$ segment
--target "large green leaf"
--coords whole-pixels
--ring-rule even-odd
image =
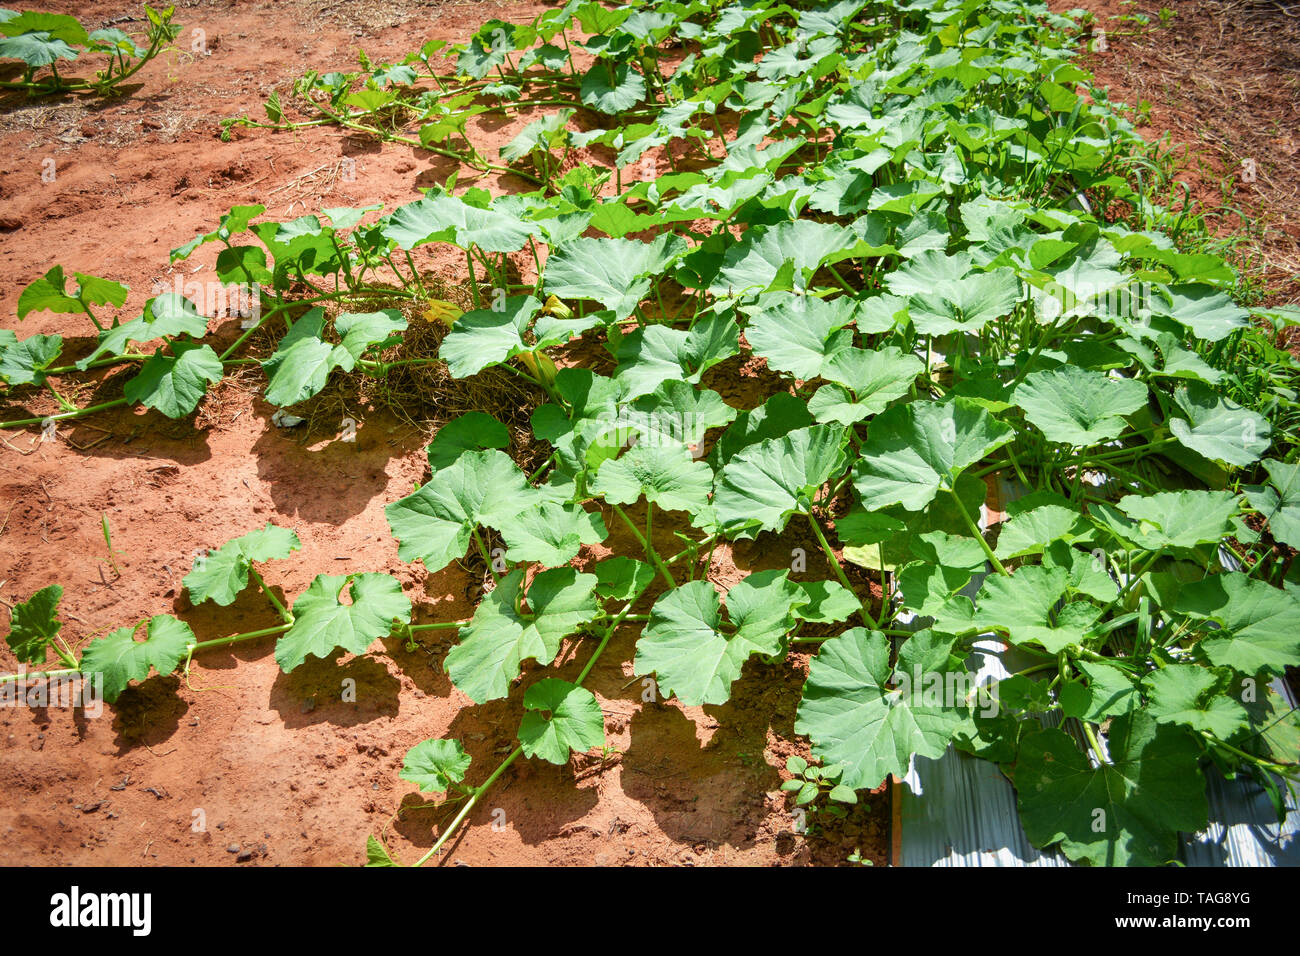
[[[224,374],[223,364],[215,351],[206,344],[174,342],[171,347],[171,356],[159,351],[146,361],[137,375],[126,383],[123,394],[129,401],[153,408],[171,418],[179,418],[193,412],[205,394],[208,384],[219,382]]]
[[[51,335],[38,334],[19,341],[15,336],[7,342],[4,336],[0,336],[0,380],[12,386],[44,383],[46,370],[50,368],[62,350],[63,337],[57,334]]]
[[[1268,520],[1270,530],[1276,540],[1293,548],[1300,548],[1300,463],[1288,464],[1277,460],[1267,459],[1261,463],[1269,476],[1269,485],[1247,488],[1246,493],[1250,504]]]
[[[148,301],[142,315],[126,323],[112,327],[100,335],[95,349],[76,363],[78,368],[84,370],[93,362],[103,356],[117,356],[125,353],[129,342],[142,342],[181,335],[198,338],[206,333],[208,320],[198,312],[194,304],[187,299],[173,293],[166,293]]]
[[[752,445],[738,453],[724,468],[718,479],[714,503],[721,526],[730,533],[741,531],[782,531],[793,513],[810,513],[814,496],[829,479],[843,472],[848,462],[844,451],[845,433],[839,426],[817,425]]]
[[[605,461],[601,466],[591,487],[592,492],[615,504],[633,504],[642,497],[666,510],[692,512],[706,508],[714,474],[707,463],[694,459],[684,446],[657,441],[636,444],[617,459]]]
[[[1008,635],[1009,640],[1014,644],[1037,643],[1049,653],[1056,654],[1070,645],[1082,645],[1084,635],[1100,615],[1100,609],[1084,601],[1069,602],[1057,610],[1057,605],[1065,595],[1070,583],[1069,570],[1059,567],[1024,566],[1011,575],[992,575],[985,580],[976,598],[975,623]]]
[[[864,507],[871,510],[899,503],[909,511],[919,511],[929,504],[940,490],[952,491],[961,472],[1013,438],[1014,430],[992,418],[982,407],[961,398],[943,403],[921,401],[891,408],[872,421],[860,458],[854,469],[854,486]]]
[[[436,472],[454,463],[464,452],[508,448],[511,442],[509,430],[497,419],[483,412],[472,411],[461,415],[440,427],[427,448],[427,456],[432,471]]]
[[[967,721],[967,703],[962,693],[945,700],[948,687],[957,688],[959,682],[948,678],[963,675],[952,667],[953,641],[922,630],[906,640],[899,652],[897,669],[890,666],[890,642],[882,633],[856,627],[822,644],[810,667],[795,724],[796,733],[805,734],[812,740],[812,753],[827,765],[838,764],[844,767],[840,783],[854,789],[878,787],[890,774],[901,776],[908,771],[913,753],[935,759],[943,754],[954,733]]]
[[[545,314],[533,320],[542,304],[532,296],[511,296],[502,300],[502,309],[488,308],[468,312],[457,318],[452,330],[444,338],[438,354],[447,364],[449,373],[456,378],[467,378],[488,366],[505,362],[516,356],[563,344],[598,323],[599,315],[589,315],[582,319],[564,320]]]
[[[636,650],[635,673],[655,674],[660,691],[690,705],[725,703],[729,699],[733,682],[739,677],[745,661],[753,654],[776,655],[780,650],[784,636],[794,624],[793,610],[806,600],[802,590],[788,579],[788,570],[754,572],[728,592],[724,619],[718,593],[709,581],[693,580],[664,594],[656,602]]]
[[[854,321],[853,300],[842,297],[829,301],[810,296],[787,293],[772,293],[763,297],[764,308],[752,314],[746,330],[746,337],[754,353],[766,360],[769,367],[805,380],[823,376],[825,367],[837,353],[853,344],[853,332],[845,327]]]
[[[409,623],[412,605],[397,580],[384,573],[364,573],[349,575],[318,575],[293,605],[293,626],[276,641],[275,659],[284,672],[291,672],[305,661],[307,656],[325,658],[338,648],[355,655],[363,655],[374,641],[390,634],[395,620]],[[346,588],[351,603],[343,603],[340,598]]]
[[[917,357],[891,346],[878,350],[847,348],[839,351],[828,360],[821,370],[821,375],[833,384],[821,387],[809,402],[808,407],[819,421],[851,425],[869,416],[879,414],[893,401],[908,393],[916,379],[924,371],[924,363]]]
[[[1016,787],[1021,821],[1031,842],[1042,848],[1058,842],[1068,858],[1107,866],[1164,865],[1177,858],[1179,832],[1194,833],[1207,825],[1208,808],[1197,746],[1184,730],[1159,723],[1141,711],[1113,719],[1108,737],[1110,762],[1094,768],[1070,736],[1055,728],[1036,730],[1024,735],[1014,768],[1009,770]]]
[[[518,733],[521,748],[527,757],[538,757],[554,764],[568,763],[571,750],[580,754],[605,744],[603,714],[595,696],[586,688],[561,680],[547,678],[531,686],[525,693],[523,703],[525,710]]]
[[[1187,418],[1170,417],[1169,430],[1184,446],[1208,458],[1237,466],[1246,466],[1257,460],[1271,445],[1272,427],[1264,417],[1219,395],[1211,388],[1198,382],[1191,382],[1174,393],[1174,401]]]
[[[11,610],[9,631],[5,639],[18,661],[25,664],[44,664],[48,645],[57,637],[62,625],[57,615],[64,588],[59,584],[51,584],[37,591],[26,601],[14,605]]]
[[[773,289],[808,288],[813,275],[820,266],[853,255],[860,242],[859,237],[846,227],[799,219],[767,227],[755,226],[747,229],[741,240],[726,251],[718,279],[709,289],[710,293],[720,296],[739,295]],[[783,282],[779,280],[783,270],[793,278]]]
[[[324,339],[325,314],[322,308],[317,307],[306,313],[295,322],[280,342],[274,354],[263,365],[269,379],[265,395],[267,402],[283,407],[298,403],[314,396],[324,388],[333,369],[340,367],[350,371],[356,361],[351,353],[341,345],[332,344]]]
[[[1239,510],[1239,496],[1227,491],[1183,491],[1159,492],[1148,496],[1129,494],[1120,499],[1117,505],[1097,504],[1090,507],[1090,513],[1099,525],[1130,546],[1153,552],[1161,551],[1169,548],[1188,549],[1207,544],[1216,544],[1232,531],[1232,520]]]
[[[1228,675],[1193,665],[1175,664],[1158,670],[1144,678],[1143,683],[1149,699],[1147,710],[1157,722],[1183,725],[1227,740],[1248,726],[1249,716],[1244,705],[1224,694],[1228,684]]]
[[[399,207],[379,225],[383,237],[394,241],[403,249],[409,250],[421,244],[434,241],[451,243],[463,249],[475,246],[487,253],[510,253],[521,249],[538,228],[534,225],[525,223],[515,216],[471,205],[453,196],[444,194],[427,197]]]
[[[1222,630],[1209,630],[1198,646],[1214,665],[1231,667],[1243,674],[1255,674],[1259,672],[1282,673],[1285,668],[1300,665],[1300,593],[1278,589],[1241,573],[1222,573],[1182,586],[1171,607],[1175,612],[1216,622]]]
[[[623,337],[617,351],[618,367],[614,377],[622,384],[627,398],[633,398],[652,392],[667,380],[678,380],[697,385],[705,372],[722,361],[739,353],[739,328],[731,316],[712,316],[698,320],[689,331],[658,325],[638,329]]]
[[[507,455],[495,449],[465,452],[450,465],[433,473],[429,481],[415,492],[385,507],[385,513],[392,532],[399,542],[399,556],[405,561],[421,560],[430,571],[440,570],[453,560],[464,556],[475,528],[481,524],[500,529],[520,511],[539,502],[538,493],[529,486],[523,473]]]
[[[578,555],[582,545],[597,544],[609,535],[600,512],[589,512],[576,504],[561,504],[547,501],[534,508],[527,508],[508,521],[500,531],[508,549],[505,557],[511,562],[535,562],[547,566],[564,565]]]
[[[670,234],[662,234],[650,242],[622,239],[578,238],[563,244],[547,259],[543,283],[546,293],[574,299],[597,301],[614,312],[616,321],[626,318],[651,289],[651,276],[661,274],[671,262],[684,254],[688,247],[682,238]]]
[[[197,557],[191,570],[182,581],[195,605],[210,599],[220,606],[229,606],[248,584],[250,567],[253,563],[286,558],[293,552],[301,548],[301,542],[295,532],[268,522],[264,528],[256,529],[229,541],[217,549]]]
[[[632,108],[645,97],[646,89],[644,78],[625,61],[614,66],[604,61],[597,61],[584,76],[579,90],[582,103],[602,113],[617,114]]]
[[[1171,317],[1189,328],[1200,339],[1213,342],[1223,339],[1234,331],[1249,325],[1248,313],[1235,305],[1227,294],[1205,285],[1182,285],[1171,287],[1168,291],[1168,304],[1159,296],[1152,297],[1152,309],[1157,314]]]
[[[129,682],[145,680],[152,669],[162,676],[172,673],[197,642],[189,625],[169,615],[156,615],[148,621],[145,641],[139,642],[134,637],[141,624],[121,628],[91,642],[83,652],[80,664],[81,673],[88,678],[102,674],[104,700],[113,703],[126,688]]]
[[[524,571],[518,568],[506,575],[480,603],[470,623],[460,630],[460,643],[447,654],[446,667],[455,686],[477,703],[508,696],[510,683],[519,675],[521,661],[531,658],[543,665],[552,663],[563,639],[597,616],[601,610],[593,592],[598,580],[594,575],[582,574],[571,568],[557,568],[538,573],[524,595]]]
[[[1124,416],[1135,412],[1146,404],[1148,389],[1142,382],[1130,379],[1115,379],[1101,373],[1068,365],[1056,369],[1031,373],[1014,391],[1014,400],[1024,411],[1029,421],[1039,428],[1048,440],[1085,448],[1119,436],[1125,428]]]
[[[945,335],[956,331],[977,332],[991,321],[1010,314],[1021,297],[1020,283],[1014,272],[1007,268],[999,268],[987,273],[975,273],[956,280],[940,280],[932,290],[913,294],[908,301],[908,313],[917,332],[924,335]]]

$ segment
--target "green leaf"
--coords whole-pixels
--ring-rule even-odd
[[[338,648],[355,655],[363,655],[374,641],[390,634],[395,620],[409,622],[412,606],[397,580],[384,573],[362,573],[349,575],[319,575],[293,605],[293,626],[276,641],[275,658],[283,672],[291,672],[311,656],[325,658]],[[351,603],[341,603],[341,595],[346,588]]]
[[[1267,458],[1261,463],[1269,476],[1270,484],[1264,487],[1246,489],[1246,495],[1252,507],[1259,511],[1268,522],[1270,530],[1276,540],[1293,548],[1300,548],[1300,463],[1290,464]]]
[[[569,568],[557,568],[538,573],[527,590],[525,611],[523,589],[524,571],[518,568],[506,575],[480,603],[470,623],[460,630],[461,642],[448,653],[445,664],[455,686],[477,703],[508,696],[510,683],[518,676],[521,662],[530,658],[545,666],[553,661],[562,640],[601,613],[593,592],[598,578]]]
[[[0,341],[0,380],[12,386],[27,384],[42,384],[45,379],[45,371],[50,368],[61,352],[63,339],[61,335],[36,334],[20,341],[15,338],[8,342]]]
[[[912,295],[908,301],[908,313],[917,332],[924,335],[945,335],[956,331],[977,332],[991,321],[1011,314],[1021,297],[1020,281],[1010,268],[998,268],[989,272],[975,273],[956,280],[940,280],[934,289]]]
[[[284,407],[296,404],[317,394],[324,388],[333,369],[340,367],[350,370],[355,360],[348,350],[325,341],[323,337],[325,318],[324,310],[318,307],[312,309],[297,320],[280,342],[275,353],[263,365],[269,379],[265,399],[272,404]]]
[[[301,543],[295,532],[268,522],[264,528],[255,529],[242,536],[232,539],[217,549],[196,558],[192,570],[182,579],[192,603],[196,605],[210,599],[220,606],[229,606],[249,583],[249,571],[253,563],[286,558],[294,551],[301,549]]]
[[[964,699],[945,702],[943,690],[953,672],[951,657],[954,642],[923,630],[909,638],[901,647],[896,670],[890,667],[890,643],[882,633],[856,627],[822,644],[811,664],[794,730],[811,738],[813,755],[828,764],[843,764],[841,784],[854,790],[876,787],[892,773],[901,776],[907,773],[913,753],[935,759],[943,754],[954,733],[967,721]],[[934,693],[936,680],[941,692]]]
[[[1198,382],[1191,382],[1174,392],[1174,401],[1188,418],[1171,417],[1168,423],[1170,432],[1186,447],[1210,459],[1241,467],[1255,462],[1271,445],[1272,430],[1268,419],[1219,395],[1211,388]]]
[[[667,377],[653,391],[636,399],[630,407],[623,410],[629,425],[639,433],[638,441],[661,442],[685,446],[695,458],[701,455],[707,430],[726,426],[736,418],[737,412],[712,390],[693,387],[685,381]]]
[[[609,535],[601,514],[584,510],[581,505],[543,502],[539,506],[521,511],[500,530],[507,547],[506,559],[512,562],[534,562],[547,566],[556,566],[565,564],[577,556],[582,546],[601,542]]]
[[[1016,787],[1021,821],[1032,844],[1042,848],[1058,842],[1069,859],[1107,866],[1163,865],[1177,858],[1179,832],[1193,833],[1207,826],[1208,809],[1198,749],[1186,732],[1158,722],[1141,711],[1115,718],[1108,733],[1111,763],[1094,768],[1072,739],[1059,729],[1041,729],[1024,735],[1012,775]]]
[[[1014,430],[992,418],[982,407],[963,399],[942,403],[919,401],[889,409],[873,420],[858,463],[854,466],[854,486],[864,507],[871,510],[898,503],[910,511],[919,511],[929,504],[940,490],[953,491],[959,473],[1014,438]]]
[[[601,465],[591,486],[592,493],[613,504],[633,504],[642,497],[666,510],[692,512],[702,510],[708,505],[708,496],[713,484],[713,472],[705,462],[693,459],[686,447],[662,442],[648,442],[635,445],[617,459],[607,460]]]
[[[822,376],[829,361],[838,353],[853,344],[853,332],[845,327],[853,322],[853,301],[842,297],[829,302],[815,297],[788,293],[770,293],[762,298],[763,309],[752,314],[746,330],[746,337],[754,353],[765,359],[770,368],[791,374],[799,379],[808,380]]]
[[[728,531],[782,531],[793,513],[810,513],[813,499],[822,485],[845,469],[847,460],[844,450],[845,431],[837,426],[817,425],[760,442],[741,451],[726,465],[718,479],[714,502],[721,525]]]
[[[17,37],[24,34],[37,33],[45,34],[75,46],[89,46],[90,38],[82,24],[72,15],[33,11],[26,11],[1,20],[0,32],[10,37]]]
[[[644,78],[625,61],[611,68],[605,61],[597,61],[583,77],[579,93],[583,104],[603,113],[613,115],[632,108],[645,97],[646,89]]]
[[[1249,326],[1249,316],[1246,311],[1236,306],[1228,295],[1205,285],[1189,284],[1170,287],[1167,294],[1168,305],[1158,296],[1152,297],[1152,309],[1156,314],[1170,317],[1191,329],[1198,338],[1212,342],[1221,340],[1236,330]]]
[[[77,58],[77,52],[67,43],[44,32],[32,32],[16,36],[0,37],[0,58],[10,58],[22,60],[28,67],[35,68],[52,64],[61,59],[72,60]]]
[[[454,463],[464,452],[508,448],[511,441],[508,429],[497,419],[483,412],[471,411],[458,416],[439,428],[427,449],[427,455],[431,470],[436,472]]]
[[[1062,540],[1068,543],[1087,537],[1092,528],[1086,519],[1075,509],[1061,505],[1046,504],[1014,515],[1001,525],[995,554],[1001,559],[1005,560],[1010,558],[1043,553],[1052,542]]]
[[[205,334],[208,320],[198,313],[193,303],[179,295],[168,293],[149,300],[142,315],[138,318],[110,329],[100,334],[95,350],[75,364],[83,370],[103,355],[116,356],[125,353],[129,342],[142,342],[181,335],[198,338]]]
[[[189,625],[168,615],[156,615],[148,621],[145,641],[135,641],[134,636],[140,625],[119,628],[108,635],[92,641],[83,652],[80,667],[83,676],[102,675],[104,701],[115,702],[131,681],[144,681],[152,669],[161,675],[171,674],[197,642]]]
[[[439,355],[447,364],[449,373],[455,378],[466,378],[491,365],[503,363],[516,356],[563,344],[600,322],[600,317],[594,314],[575,320],[566,320],[544,315],[533,321],[543,304],[531,296],[512,296],[504,299],[500,310],[493,307],[468,312],[459,317],[441,344]]]
[[[1070,645],[1082,645],[1084,634],[1100,614],[1100,609],[1085,602],[1072,602],[1057,611],[1055,607],[1066,593],[1070,576],[1066,569],[1057,567],[1025,566],[1010,575],[992,575],[985,580],[976,599],[975,623],[1007,634],[1010,641],[1015,644],[1038,643],[1049,653],[1056,654]]]
[[[805,600],[802,590],[788,579],[787,570],[754,572],[728,592],[724,619],[718,593],[709,581],[693,580],[662,595],[652,608],[649,621],[637,645],[634,669],[636,674],[655,674],[660,691],[666,696],[672,695],[688,706],[726,703],[747,659],[754,654],[777,655],[785,635],[794,624],[793,610]]]
[[[801,620],[811,623],[836,623],[844,621],[861,610],[861,603],[854,593],[837,582],[827,581],[795,582],[802,592],[806,602],[795,609],[795,615]]]
[[[516,216],[470,205],[453,196],[442,194],[427,197],[402,206],[380,222],[379,227],[382,236],[397,243],[400,248],[409,250],[428,242],[448,242],[465,249],[475,246],[486,253],[508,253],[520,250],[537,230],[535,226],[523,222]]]
[[[601,598],[624,602],[635,602],[655,578],[655,569],[648,563],[622,555],[618,555],[598,562],[594,568],[598,581],[595,592]]]
[[[385,513],[393,535],[399,540],[399,555],[403,561],[421,560],[429,571],[441,570],[453,560],[464,556],[475,528],[481,524],[501,530],[520,511],[538,501],[538,496],[516,464],[500,450],[466,451],[450,465],[433,473],[429,481],[414,493],[386,506]]]
[[[718,439],[709,457],[715,468],[730,461],[742,450],[767,439],[778,438],[798,429],[807,427],[815,423],[806,404],[798,398],[785,392],[778,392],[768,398],[765,403],[752,410],[740,412],[732,425],[726,429]]]
[[[1146,551],[1155,552],[1170,548],[1187,549],[1206,544],[1217,544],[1232,531],[1232,520],[1239,510],[1238,496],[1228,491],[1185,491],[1163,492],[1147,496],[1129,494],[1120,499],[1117,505],[1098,504],[1090,507],[1090,513],[1099,525],[1124,542]]]
[[[890,346],[879,350],[848,348],[839,351],[827,361],[821,370],[821,376],[836,384],[821,387],[809,402],[808,407],[819,421],[850,425],[884,411],[888,404],[909,392],[917,376],[924,371],[924,363],[914,355],[904,353],[897,348]]]
[[[1088,447],[1119,436],[1125,428],[1124,416],[1135,412],[1146,404],[1148,389],[1142,382],[1131,379],[1115,379],[1098,372],[1067,365],[1056,369],[1031,373],[1013,392],[1014,400],[1024,411],[1029,421],[1040,429],[1048,440],[1080,447]]]
[[[46,658],[46,649],[59,633],[63,623],[56,617],[63,592],[63,586],[54,583],[38,590],[26,601],[12,606],[10,628],[6,641],[20,664],[43,664]]]
[[[739,352],[739,328],[731,316],[711,316],[700,320],[688,331],[656,324],[625,335],[617,350],[618,367],[615,377],[623,386],[626,397],[633,398],[650,393],[670,379],[697,385],[705,373],[714,366]]]
[[[1145,677],[1142,684],[1149,699],[1147,711],[1157,722],[1181,725],[1227,740],[1249,725],[1249,715],[1241,703],[1224,695],[1228,682],[1228,674],[1218,674],[1206,668],[1193,665],[1169,665]]]
[[[524,696],[523,704],[526,711],[521,720],[518,736],[524,756],[538,757],[554,764],[566,764],[571,752],[584,753],[605,744],[603,715],[597,699],[588,689],[559,679],[544,679],[529,687]]]
[[[1077,660],[1074,664],[1088,679],[1086,685],[1081,682],[1073,682],[1063,687],[1060,696],[1063,711],[1067,716],[1100,724],[1108,717],[1117,716],[1129,713],[1141,706],[1141,697],[1132,680],[1121,669],[1105,664]]]
[[[171,418],[180,418],[193,412],[206,393],[207,385],[221,380],[224,373],[222,362],[211,346],[194,343],[174,342],[171,347],[173,355],[166,355],[160,350],[145,362],[139,373],[124,386],[124,395],[130,401],[156,410]]]
[[[1232,668],[1245,675],[1263,671],[1279,675],[1288,667],[1300,665],[1300,593],[1285,591],[1248,577],[1243,573],[1215,574],[1183,586],[1170,607],[1175,612],[1216,622],[1223,630],[1209,632],[1198,646],[1213,664]]]
[[[366,852],[367,861],[365,867],[396,867],[400,864],[395,862],[383,844],[374,835],[369,835],[367,839]]]
[[[402,340],[396,333],[407,329],[407,320],[398,309],[386,309],[369,313],[340,313],[334,321],[334,329],[341,337],[340,348],[347,352],[353,363],[358,360],[370,349],[381,350]],[[343,366],[350,371],[353,364],[349,363]]]
[[[741,240],[727,249],[717,281],[707,290],[715,296],[734,296],[776,289],[807,288],[818,267],[853,255],[861,240],[847,227],[800,219],[769,226],[758,225],[746,230]],[[779,278],[783,269],[793,268],[792,279],[782,282]]]
[[[546,293],[566,298],[597,301],[614,312],[616,321],[624,320],[651,289],[651,278],[664,272],[669,264],[687,251],[686,242],[678,236],[663,234],[648,242],[626,239],[579,238],[563,244],[548,257],[543,283]]]
[[[421,792],[432,793],[446,792],[455,784],[462,782],[471,764],[471,757],[466,753],[459,740],[431,738],[418,743],[407,752],[398,778],[416,783]]]

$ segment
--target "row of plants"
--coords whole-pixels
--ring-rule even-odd
[[[0,337],[0,380],[54,393],[63,411],[5,423],[12,428],[136,403],[181,418],[232,365],[261,364],[271,405],[307,403],[336,375],[387,376],[396,365],[437,365],[458,380],[507,369],[544,394],[530,422],[550,456],[529,470],[504,424],[478,411],[443,424],[429,448],[429,480],[385,509],[401,558],[433,573],[477,553],[494,581],[470,620],[413,625],[410,600],[388,574],[322,575],[288,608],[275,628],[205,641],[166,615],[90,642],[79,659],[57,634],[54,585],[16,610],[10,642],[24,663],[105,676],[106,689],[183,667],[203,647],[275,635],[281,667],[435,626],[458,629],[444,668],[475,704],[515,696],[524,708],[516,748],[497,766],[474,769],[459,741],[430,739],[409,752],[402,777],[459,803],[421,864],[439,853],[488,789],[521,757],[559,762],[605,742],[599,702],[582,684],[621,628],[636,634],[632,668],[686,706],[726,703],[749,661],[812,655],[795,726],[819,766],[794,784],[844,800],[954,746],[1000,765],[1014,784],[1029,839],[1093,864],[1161,864],[1176,858],[1179,836],[1206,826],[1205,768],[1256,779],[1282,815],[1297,774],[1298,724],[1269,683],[1300,662],[1300,464],[1296,464],[1294,362],[1279,341],[1298,313],[1240,302],[1237,272],[1223,258],[1178,242],[1186,213],[1167,210],[1133,169],[1146,147],[1077,65],[1078,23],[1032,0],[846,0],[828,5],[698,2],[568,3],[523,26],[490,22],[463,47],[430,45],[402,62],[299,82],[300,121],[273,99],[266,126],[332,123],[394,140],[419,123],[418,145],[444,147],[486,170],[464,124],[476,109],[561,107],[530,122],[500,156],[538,188],[499,196],[450,182],[397,209],[328,209],[287,222],[262,221],[262,206],[241,206],[171,255],[175,262],[215,243],[218,279],[258,291],[256,318],[219,352],[196,305],[175,293],[151,298],[138,318],[104,327],[95,309],[125,303],[125,286],[55,268],[23,292],[18,310],[87,314],[101,330],[94,350],[60,367],[61,336]],[[264,561],[288,555],[292,533],[269,527],[226,544],[186,578],[192,599],[230,604]],[[755,571],[722,594],[708,576],[715,548],[745,538],[768,544],[792,526],[806,530],[825,562]],[[79,408],[50,379],[118,367],[130,369],[121,399]],[[1033,661],[1017,674],[978,687],[974,643],[993,634]],[[469,310],[431,299],[430,250],[464,258]],[[435,355],[405,347],[412,307],[448,324]],[[736,408],[711,386],[755,366],[763,401]],[[544,675],[566,640],[591,646],[576,682]],[[591,562],[612,527],[626,528],[640,552]],[[1000,524],[982,520],[995,481],[1017,491]],[[259,329],[277,334],[275,349],[254,355]],[[370,862],[392,863],[382,841],[370,839]],[[1267,380],[1241,354],[1268,356]],[[436,53],[455,58],[453,74],[435,69]]]
[[[0,90],[19,91],[31,95],[92,94],[104,96],[118,93],[123,84],[159,54],[167,50],[180,31],[180,26],[172,21],[175,7],[156,9],[146,4],[143,8],[145,29],[142,33],[128,33],[114,26],[88,31],[74,16],[35,11],[17,11],[0,8],[0,68],[13,66],[17,69],[16,78],[0,79]],[[104,65],[91,76],[61,75],[58,63],[77,61],[88,56],[103,58]]]

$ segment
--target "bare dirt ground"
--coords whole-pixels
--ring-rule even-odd
[[[1210,234],[1225,241],[1224,247],[1258,287],[1267,305],[1300,302],[1300,1],[1283,0],[1082,0],[1060,6],[1092,11],[1106,36],[1104,48],[1084,58],[1114,104],[1126,104],[1125,113],[1148,141],[1173,150],[1180,180],[1185,181],[1200,212],[1206,213]],[[1147,27],[1132,19],[1138,15],[1149,18]]]
[[[406,749],[425,737],[458,736],[475,759],[479,780],[512,744],[517,704],[476,707],[451,686],[440,665],[453,637],[408,654],[397,640],[364,657],[311,661],[288,676],[278,671],[268,642],[204,654],[189,679],[153,677],[92,719],[55,709],[0,709],[0,861],[8,863],[155,864],[329,864],[362,862],[367,833],[381,834],[399,859],[416,859],[450,817],[397,778]],[[396,59],[433,37],[462,41],[489,17],[527,21],[542,7],[532,3],[214,2],[178,3],[181,54],[145,67],[139,89],[109,102],[12,99],[0,106],[1,326],[13,328],[18,291],[54,264],[127,282],[132,290],[122,315],[136,315],[157,284],[212,281],[212,254],[168,268],[168,250],[207,229],[233,204],[260,202],[279,220],[334,206],[408,202],[453,171],[450,162],[400,146],[380,146],[321,128],[290,135],[246,130],[226,144],[216,134],[221,117],[260,110],[270,90],[284,91],[305,69],[354,69],[358,46],[377,61]],[[252,377],[224,382],[189,420],[173,422],[151,412],[113,411],[60,431],[58,442],[38,442],[35,430],[6,433],[0,448],[0,598],[10,605],[50,582],[64,584],[65,633],[79,642],[152,614],[183,612],[201,640],[276,623],[264,601],[250,593],[229,609],[191,609],[180,583],[196,552],[270,521],[296,529],[305,547],[267,572],[269,585],[292,600],[318,572],[387,571],[402,581],[429,621],[468,617],[482,574],[453,567],[433,576],[399,561],[382,510],[425,476],[424,445],[433,426],[367,406],[354,394],[331,394],[327,420],[304,435],[276,427]],[[644,702],[630,671],[634,631],[619,634],[589,682],[605,708],[609,756],[577,758],[565,768],[520,761],[470,818],[471,827],[441,859],[476,864],[782,864],[843,862],[855,848],[877,863],[885,863],[889,815],[883,793],[864,801],[834,831],[817,837],[797,833],[781,784],[786,756],[801,750],[792,728],[805,661],[748,668],[731,704],[713,709]],[[95,332],[89,321],[38,312],[21,324],[22,335],[57,331],[83,352]],[[738,568],[786,562],[794,542],[778,541],[775,553],[718,551],[713,576],[724,580]],[[53,3],[93,28],[134,11],[130,3]],[[505,126],[487,116],[472,135],[489,156],[530,118],[524,114]],[[80,402],[120,394],[120,381],[109,375],[75,396]],[[332,440],[344,413],[361,421],[355,445]],[[236,320],[216,318],[209,331],[222,342],[239,334]],[[569,647],[561,676],[574,678],[587,654]],[[499,193],[523,183],[461,175]],[[100,516],[108,517],[116,556],[110,562]],[[340,700],[348,677],[356,681],[356,703]],[[0,418],[23,415],[16,403],[0,403]],[[54,182],[41,181],[46,159],[55,161]],[[352,181],[341,175],[345,156],[355,161]],[[464,281],[451,267],[444,275],[452,288]],[[26,407],[40,415],[49,409],[36,397]],[[200,37],[209,53],[188,52]]]

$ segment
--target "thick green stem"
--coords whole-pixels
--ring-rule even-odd
[[[618,504],[610,503],[614,511],[625,523],[654,565],[663,577],[670,588],[676,587],[677,583],[655,551],[652,545]]]
[[[971,533],[981,546],[990,562],[999,574],[1008,575],[1008,571],[995,554],[985,538],[982,531],[966,509],[956,491],[950,489],[949,492],[952,496],[958,511],[963,518]]]
[[[124,397],[93,406],[55,414],[0,423],[0,429],[15,428],[41,424],[48,420],[55,421],[85,417],[103,410],[128,404],[128,400]]]
[[[516,747],[511,753],[486,780],[482,785],[475,789],[460,811],[447,828],[426,854],[419,859],[413,866],[420,867],[438,852],[449,838],[456,833],[462,822],[484,794],[508,767],[522,754],[522,747]]]
[[[249,574],[273,606],[282,620],[287,624],[293,624],[294,617],[277,598],[266,584],[256,569],[250,566]]]

